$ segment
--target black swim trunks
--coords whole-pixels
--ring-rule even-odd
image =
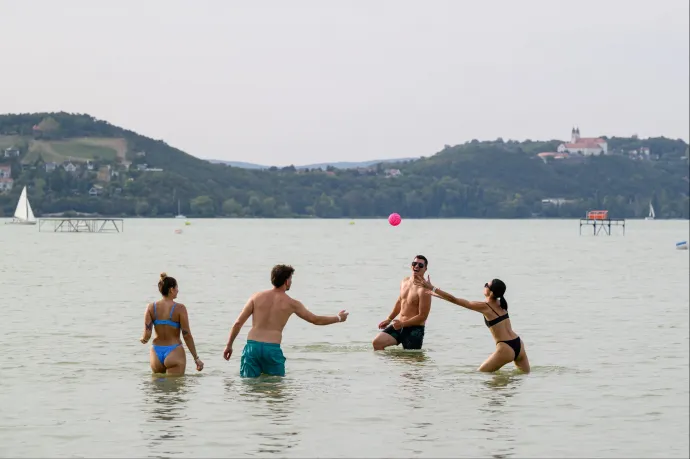
[[[391,325],[387,326],[382,332],[389,334],[396,340],[397,344],[402,344],[404,349],[421,349],[422,347],[425,330],[425,326],[417,325],[404,327],[401,329],[397,330]]]

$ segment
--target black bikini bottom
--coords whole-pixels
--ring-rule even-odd
[[[504,343],[510,346],[513,350],[515,354],[515,356],[514,361],[519,356],[521,348],[521,342],[519,337],[516,338],[511,340],[505,341],[499,341],[499,343]]]

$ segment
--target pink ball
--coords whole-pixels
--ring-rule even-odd
[[[396,213],[392,213],[388,218],[389,223],[393,226],[397,226],[401,223],[401,219],[400,215]]]

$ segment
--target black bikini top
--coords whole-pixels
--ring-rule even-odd
[[[501,316],[490,306],[488,302],[487,301],[487,305],[497,316],[497,317],[489,321],[484,317],[484,322],[487,327],[490,328],[499,323],[509,318],[509,315],[506,311],[506,315]]]

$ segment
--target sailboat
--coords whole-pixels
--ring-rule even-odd
[[[12,221],[5,223],[8,224],[35,225],[37,221],[35,217],[28,199],[27,192],[27,188],[28,187],[24,186],[16,207]]]
[[[650,200],[649,209],[649,214],[646,218],[645,216],[645,220],[654,220],[655,218],[655,212],[652,204]]]
[[[182,219],[186,219],[187,217],[181,214],[180,209],[180,201],[178,198],[178,213],[175,217],[175,218]]]

